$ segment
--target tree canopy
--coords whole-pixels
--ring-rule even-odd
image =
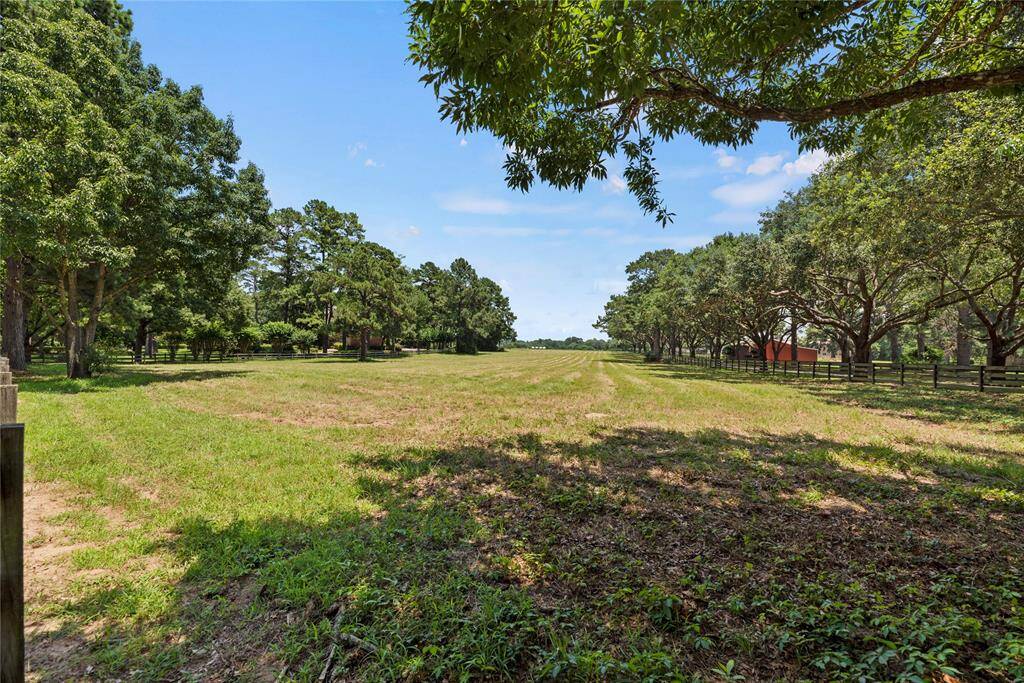
[[[890,359],[901,357],[900,335],[904,330],[940,326],[954,312],[956,347],[950,355],[963,364],[970,363],[972,339],[984,343],[987,364],[1001,366],[1024,345],[1020,313],[1024,308],[1024,171],[1024,109],[1017,100],[963,95],[943,101],[942,117],[915,146],[863,137],[852,150],[833,159],[805,186],[762,214],[759,235],[722,235],[685,255],[663,250],[645,254],[625,268],[631,284],[624,295],[612,297],[596,326],[659,359],[666,349],[675,355],[684,346],[701,347],[717,358],[726,345],[748,342],[765,357],[768,346],[784,340],[795,344],[799,327],[855,362],[868,362],[880,342],[888,346]],[[918,360],[924,357],[923,341],[918,343]]]
[[[885,139],[924,133],[933,119],[937,96],[972,90],[1019,97],[1024,78],[1021,48],[1024,7],[1020,3],[947,0],[804,2],[528,2],[498,3],[470,0],[463,2],[412,2],[409,7],[410,57],[440,100],[440,115],[462,131],[485,129],[499,137],[509,150],[505,166],[509,186],[527,191],[536,178],[560,188],[582,188],[588,178],[606,178],[608,158],[622,153],[628,161],[624,179],[642,206],[664,224],[673,217],[658,193],[653,144],[686,133],[709,145],[750,143],[761,121],[784,121],[803,149],[822,148],[833,154],[848,148],[857,133]]]
[[[132,38],[131,14],[112,0],[57,0],[45,3],[14,0],[4,5],[0,60],[0,255],[3,259],[4,288],[1,342],[15,369],[24,369],[29,354],[61,341],[71,378],[90,376],[105,348],[130,346],[138,362],[160,342],[173,357],[184,344],[195,358],[238,351],[248,353],[268,342],[273,350],[347,347],[349,332],[359,331],[364,356],[371,332],[379,345],[391,347],[404,341],[472,352],[497,348],[514,337],[512,313],[500,287],[459,258],[449,270],[437,269],[438,286],[414,287],[412,273],[387,248],[367,240],[358,216],[312,198],[300,210],[284,206],[272,211],[261,170],[239,159],[240,142],[231,119],[218,118],[206,107],[200,86],[180,87],[142,59],[141,46]]]

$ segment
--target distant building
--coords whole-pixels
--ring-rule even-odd
[[[792,361],[791,344],[776,342],[767,345],[763,359],[767,361]],[[757,360],[762,360],[762,356],[758,348],[746,345],[731,347],[725,351],[728,358],[740,360],[750,359]],[[818,358],[818,350],[813,348],[797,346],[797,362],[816,362]]]
[[[361,342],[360,334],[349,334],[346,339],[346,347],[350,349],[356,349],[360,348]],[[370,349],[382,349],[384,346],[384,340],[382,336],[369,335],[368,345]]]

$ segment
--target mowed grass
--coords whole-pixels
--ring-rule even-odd
[[[427,355],[367,363],[327,360],[125,367],[91,381],[66,381],[56,366],[21,380],[21,416],[27,425],[29,496],[34,496],[47,530],[31,538],[29,659],[36,677],[162,680],[316,680],[327,667],[335,680],[749,680],[1021,680],[1024,676],[1024,396],[768,380],[738,373],[640,363],[634,355],[587,352],[516,351],[475,356]]]

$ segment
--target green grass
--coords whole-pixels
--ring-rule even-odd
[[[434,355],[364,363],[328,360],[247,362],[125,368],[90,381],[66,381],[54,365],[20,381],[21,413],[27,426],[29,490],[48,497],[47,532],[28,544],[54,571],[33,583],[29,651],[34,670],[48,678],[92,676],[155,679],[317,679],[332,644],[331,628],[354,638],[339,639],[333,669],[337,678],[368,680],[566,679],[570,680],[929,680],[943,673],[975,681],[1024,678],[1024,401],[1022,396],[767,380],[738,373],[641,364],[632,356],[589,352],[517,351],[468,357]]]

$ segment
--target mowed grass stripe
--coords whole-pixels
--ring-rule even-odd
[[[469,357],[433,354],[365,363],[328,360],[184,365],[121,369],[97,380],[70,382],[51,372],[22,382],[22,414],[30,429],[29,476],[60,487],[51,529],[33,545],[57,569],[30,610],[51,635],[31,638],[30,651],[66,642],[68,656],[45,661],[51,678],[124,677],[147,679],[274,677],[314,680],[322,668],[332,620],[375,650],[344,658],[344,677],[363,680],[545,678],[557,671],[571,679],[673,680],[696,671],[710,677],[731,658],[747,679],[895,677],[906,667],[948,650],[945,665],[962,672],[1011,672],[1016,598],[1024,584],[1014,567],[1024,552],[1024,419],[1021,398],[795,382],[642,363],[630,354],[517,350]],[[883,633],[898,651],[883,663],[873,654]],[[53,535],[67,544],[66,553],[48,547]],[[210,647],[224,654],[210,665]]]

